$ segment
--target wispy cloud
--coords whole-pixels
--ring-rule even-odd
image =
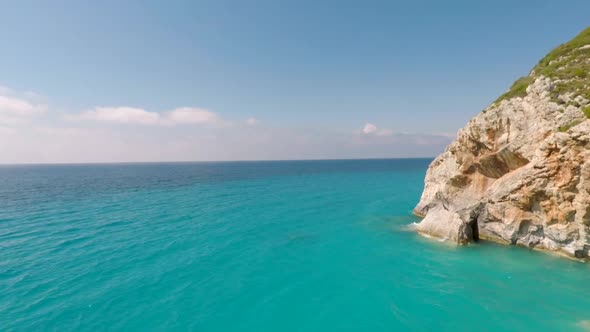
[[[376,125],[367,122],[361,130],[360,132],[362,135],[371,136],[392,136],[394,132],[390,129],[381,129],[376,126]]]
[[[368,123],[367,122],[361,131],[362,133],[367,135],[375,133],[377,131],[377,127],[374,124]]]
[[[43,104],[37,103],[22,97],[20,97],[12,90],[5,87],[0,87],[0,123],[10,125],[26,123],[32,116],[46,112],[47,106]]]
[[[215,113],[204,109],[187,107],[181,107],[164,114],[163,119],[162,119],[164,123],[177,124],[216,124],[221,122],[220,117]]]
[[[411,156],[431,156],[441,151],[451,139],[449,134],[418,134],[395,132],[368,121],[351,135],[349,130],[340,128],[334,124],[324,127],[319,123],[313,123],[306,127],[276,127],[271,123],[252,117],[233,122],[210,110],[194,107],[180,107],[164,111],[156,111],[130,106],[101,106],[73,113],[51,107],[51,112],[46,112],[48,108],[42,102],[43,98],[33,93],[17,92],[8,88],[0,87],[0,163],[43,162],[153,161],[287,159],[359,158]],[[198,125],[200,130],[193,130]]]
[[[159,113],[149,112],[143,109],[130,107],[97,107],[82,113],[77,116],[73,117],[75,119],[88,120],[100,122],[105,122],[125,124],[140,124],[145,125],[156,124],[160,119]]]
[[[199,125],[206,124],[218,124],[222,122],[218,114],[204,109],[189,107],[182,107],[163,113],[148,111],[143,108],[125,107],[96,107],[92,109],[67,118],[71,120],[83,120],[112,123],[125,124],[150,125],[168,125],[195,124]]]

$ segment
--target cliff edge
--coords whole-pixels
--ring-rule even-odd
[[[571,257],[587,259],[590,251],[590,118],[590,27],[570,41],[554,49],[535,66],[528,76],[518,79],[510,89],[459,131],[456,140],[428,166],[422,198],[413,212],[423,218],[416,228],[420,233],[464,244],[481,239],[557,252]]]

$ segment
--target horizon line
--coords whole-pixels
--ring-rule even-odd
[[[123,161],[105,162],[101,161],[95,162],[65,162],[25,163],[0,163],[0,167],[13,166],[50,166],[81,165],[118,165],[141,164],[185,164],[208,163],[237,163],[260,162],[279,162],[302,161],[340,161],[373,160],[400,160],[423,159],[433,159],[437,156],[428,156],[424,157],[380,157],[358,158],[334,158],[316,159],[312,158],[306,159],[264,159],[220,160],[209,160],[177,161]]]

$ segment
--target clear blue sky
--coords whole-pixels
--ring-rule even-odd
[[[429,156],[439,153],[453,134],[555,46],[570,39],[589,24],[590,1],[508,1],[213,1],[0,1],[0,82],[5,104],[3,111],[0,97],[0,135],[6,135],[0,145],[0,162],[43,162],[335,158]],[[25,102],[28,106],[15,110],[15,101]]]

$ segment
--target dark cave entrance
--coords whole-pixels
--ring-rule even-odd
[[[479,230],[477,217],[471,220],[469,224],[470,228],[471,228],[472,238],[474,242],[478,242],[479,240]]]

